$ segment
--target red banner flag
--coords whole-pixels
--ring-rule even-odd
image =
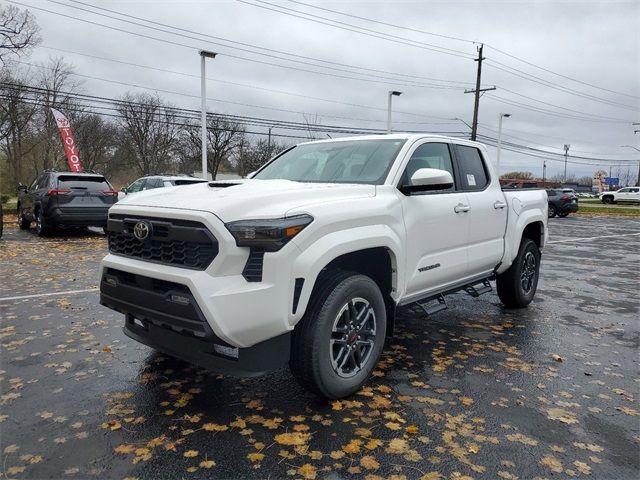
[[[69,120],[60,112],[54,108],[50,108],[53,114],[61,136],[65,151],[70,171],[75,172],[82,172],[83,170],[78,154],[77,146],[73,138]]]

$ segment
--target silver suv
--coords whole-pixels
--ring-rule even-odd
[[[175,186],[180,186],[206,182],[208,180],[189,176],[177,176],[156,175],[152,176],[146,176],[138,179],[133,182],[127,187],[123,187],[118,194],[118,200],[120,200],[129,194],[135,193],[151,189]]]

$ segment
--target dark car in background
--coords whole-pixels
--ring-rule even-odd
[[[123,198],[127,195],[151,189],[178,186],[188,185],[207,182],[205,179],[187,176],[173,175],[154,175],[140,178],[131,183],[128,187],[124,187],[118,195],[119,200]]]
[[[18,187],[18,199],[17,210],[19,227],[23,230],[29,229],[32,222],[36,222],[37,235],[44,236],[56,227],[86,227],[93,226],[105,228],[107,224],[108,210],[117,200],[117,193],[103,175],[90,173],[43,171],[34,181],[30,187],[22,186]]]
[[[548,203],[548,217],[551,218],[556,216],[565,217],[572,213],[578,212],[578,197],[559,190],[551,189],[547,189]]]

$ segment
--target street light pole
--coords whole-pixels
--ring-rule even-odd
[[[217,54],[209,51],[202,50],[199,52],[201,59],[201,122],[202,160],[202,175],[205,180],[208,179],[207,166],[207,125],[206,102],[206,87],[205,64],[206,58],[215,58]]]
[[[640,186],[640,163],[639,161],[638,172],[638,177],[637,179],[636,186]],[[640,152],[640,148],[639,150],[637,147],[629,145],[623,145],[620,147],[626,147],[631,148],[639,152]]]
[[[564,144],[565,156],[564,171],[563,182],[567,183],[566,182],[567,174],[567,164],[568,152],[570,148],[570,144]]]
[[[403,93],[399,91],[389,91],[388,94],[388,105],[387,126],[387,133],[390,134],[391,132],[391,128],[392,108],[392,97],[395,96],[399,96]]]
[[[500,178],[500,161],[502,137],[502,124],[503,118],[507,118],[511,116],[511,114],[500,113],[499,116],[498,142],[497,149],[497,156],[496,167],[498,178]]]

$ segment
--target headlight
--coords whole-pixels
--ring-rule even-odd
[[[271,219],[242,220],[225,224],[227,228],[234,237],[238,247],[259,247],[271,252],[280,250],[285,244],[299,233],[309,224],[313,221],[313,217],[305,214],[285,218]]]

